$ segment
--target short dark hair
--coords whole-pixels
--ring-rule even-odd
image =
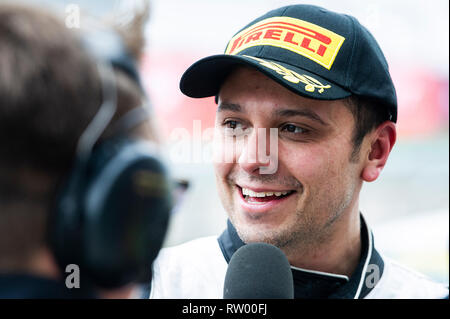
[[[356,161],[358,158],[361,146],[365,136],[388,119],[388,115],[387,108],[382,106],[378,100],[359,96],[353,95],[348,98],[344,99],[344,104],[348,107],[354,118],[355,123],[352,137],[353,147],[352,153],[350,157],[350,161]]]
[[[59,183],[68,175],[73,164],[79,137],[96,114],[102,102],[101,84],[96,63],[83,47],[79,32],[67,29],[62,20],[50,12],[26,5],[0,4],[0,266],[9,263],[20,264],[19,259],[24,258],[39,246],[45,245],[46,220]],[[122,70],[114,69],[117,92],[117,112],[103,137],[107,138],[115,121],[128,111],[142,104],[144,97],[142,88]],[[124,37],[133,35],[123,40],[134,58],[141,54],[144,42],[142,27],[148,15],[147,9],[136,13],[137,18],[127,26],[127,32],[118,32]]]
[[[101,93],[101,84],[95,62],[82,46],[79,34],[66,28],[62,20],[51,13],[34,7],[10,4],[1,4],[0,10],[0,170],[10,170],[25,167],[50,174],[60,175],[68,171],[72,165],[79,137],[97,112],[102,100]],[[142,103],[144,95],[139,86],[132,79],[119,69],[115,69],[116,86],[118,91],[118,107],[112,123],[126,112]],[[144,43],[143,35],[140,29],[149,14],[145,11],[132,21],[125,30],[118,30],[131,54],[135,58],[141,54]],[[2,174],[0,174],[0,202],[2,198]],[[108,137],[111,126],[104,133]],[[127,37],[128,32],[133,35]]]
[[[50,13],[26,6],[2,5],[0,9],[0,125],[0,160],[2,165],[18,167],[24,165],[55,172],[66,170],[74,153],[78,138],[98,109],[101,100],[98,75],[91,59],[80,47],[80,43],[73,32],[69,32],[62,22]]]

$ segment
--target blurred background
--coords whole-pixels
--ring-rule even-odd
[[[214,126],[215,104],[212,98],[192,99],[183,96],[178,88],[179,79],[188,66],[204,56],[222,53],[231,36],[252,20],[274,8],[295,3],[315,4],[336,11],[353,15],[372,32],[386,55],[397,91],[399,106],[397,143],[379,180],[365,185],[361,195],[360,207],[375,235],[375,245],[385,254],[448,285],[449,279],[449,83],[449,2],[445,0],[365,0],[339,0],[282,1],[268,0],[189,0],[151,0],[151,16],[146,30],[147,48],[141,67],[144,83],[153,105],[168,162],[175,176],[189,180],[190,186],[172,219],[165,245],[170,246],[203,236],[220,234],[226,226],[226,217],[217,195],[212,165],[207,156],[211,146],[209,134],[201,134]],[[142,5],[141,1],[98,0],[94,1],[27,0],[41,6],[51,5],[67,16],[74,13],[74,6],[82,9],[78,22],[82,25],[84,12],[98,16],[109,15],[120,17],[135,5]],[[197,155],[205,152],[204,158]]]

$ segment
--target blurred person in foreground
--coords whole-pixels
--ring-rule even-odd
[[[156,138],[146,105],[146,98],[133,65],[138,59],[144,44],[143,26],[148,15],[148,7],[135,13],[134,19],[120,29],[111,26],[93,30],[74,31],[65,27],[63,20],[49,12],[24,5],[0,3],[0,298],[120,298],[137,297],[139,276],[150,278],[150,264],[161,246],[167,223],[168,213],[165,207],[159,214],[146,207],[152,200],[148,187],[129,187],[129,171],[120,171],[120,165],[139,175],[139,183],[149,183],[142,176],[156,173],[144,166],[160,164],[148,154],[137,156],[123,149],[128,147],[138,153],[134,140],[139,140],[150,145]],[[142,252],[149,239],[153,239],[154,256]],[[118,173],[117,186],[107,182],[113,173]],[[131,156],[141,165],[138,169],[125,160]],[[158,228],[156,241],[149,232],[150,226]],[[149,225],[149,217],[152,213],[154,225]],[[146,274],[137,274],[144,265]],[[103,61],[102,55],[106,57],[117,60]],[[102,172],[102,178],[96,177],[98,171]],[[102,195],[110,200],[104,204]],[[91,47],[106,44],[104,48]],[[95,180],[100,186],[92,185]]]
[[[279,247],[288,258],[293,276],[295,298],[323,298],[346,299],[375,298],[442,298],[448,295],[448,288],[388,259],[377,251],[372,233],[359,208],[359,196],[363,183],[375,181],[383,169],[396,140],[397,102],[395,90],[384,55],[370,32],[353,17],[311,5],[293,5],[273,10],[250,23],[233,36],[226,48],[225,54],[207,57],[193,64],[184,74],[180,83],[181,92],[193,98],[215,96],[218,104],[216,116],[216,143],[218,150],[215,164],[216,180],[221,201],[229,217],[227,228],[220,237],[206,237],[162,250],[154,264],[151,298],[222,298],[227,264],[238,249],[248,243],[265,242]]]

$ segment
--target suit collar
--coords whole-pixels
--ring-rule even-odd
[[[318,299],[326,298],[335,299],[362,299],[373,289],[383,272],[384,268],[384,261],[374,247],[374,242],[373,235],[364,218],[360,214],[361,222],[361,257],[357,267],[350,278],[343,275],[326,273],[308,269],[303,269],[291,266],[294,282],[295,298],[303,299],[307,298]],[[219,245],[227,264],[236,250],[245,245],[238,235],[236,230],[229,219],[227,222],[227,228],[218,239]]]

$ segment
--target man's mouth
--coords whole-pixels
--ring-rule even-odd
[[[256,204],[261,203],[259,204],[266,203],[272,201],[278,201],[290,196],[297,191],[293,190],[273,190],[257,191],[244,187],[237,186],[241,196],[247,203]]]

